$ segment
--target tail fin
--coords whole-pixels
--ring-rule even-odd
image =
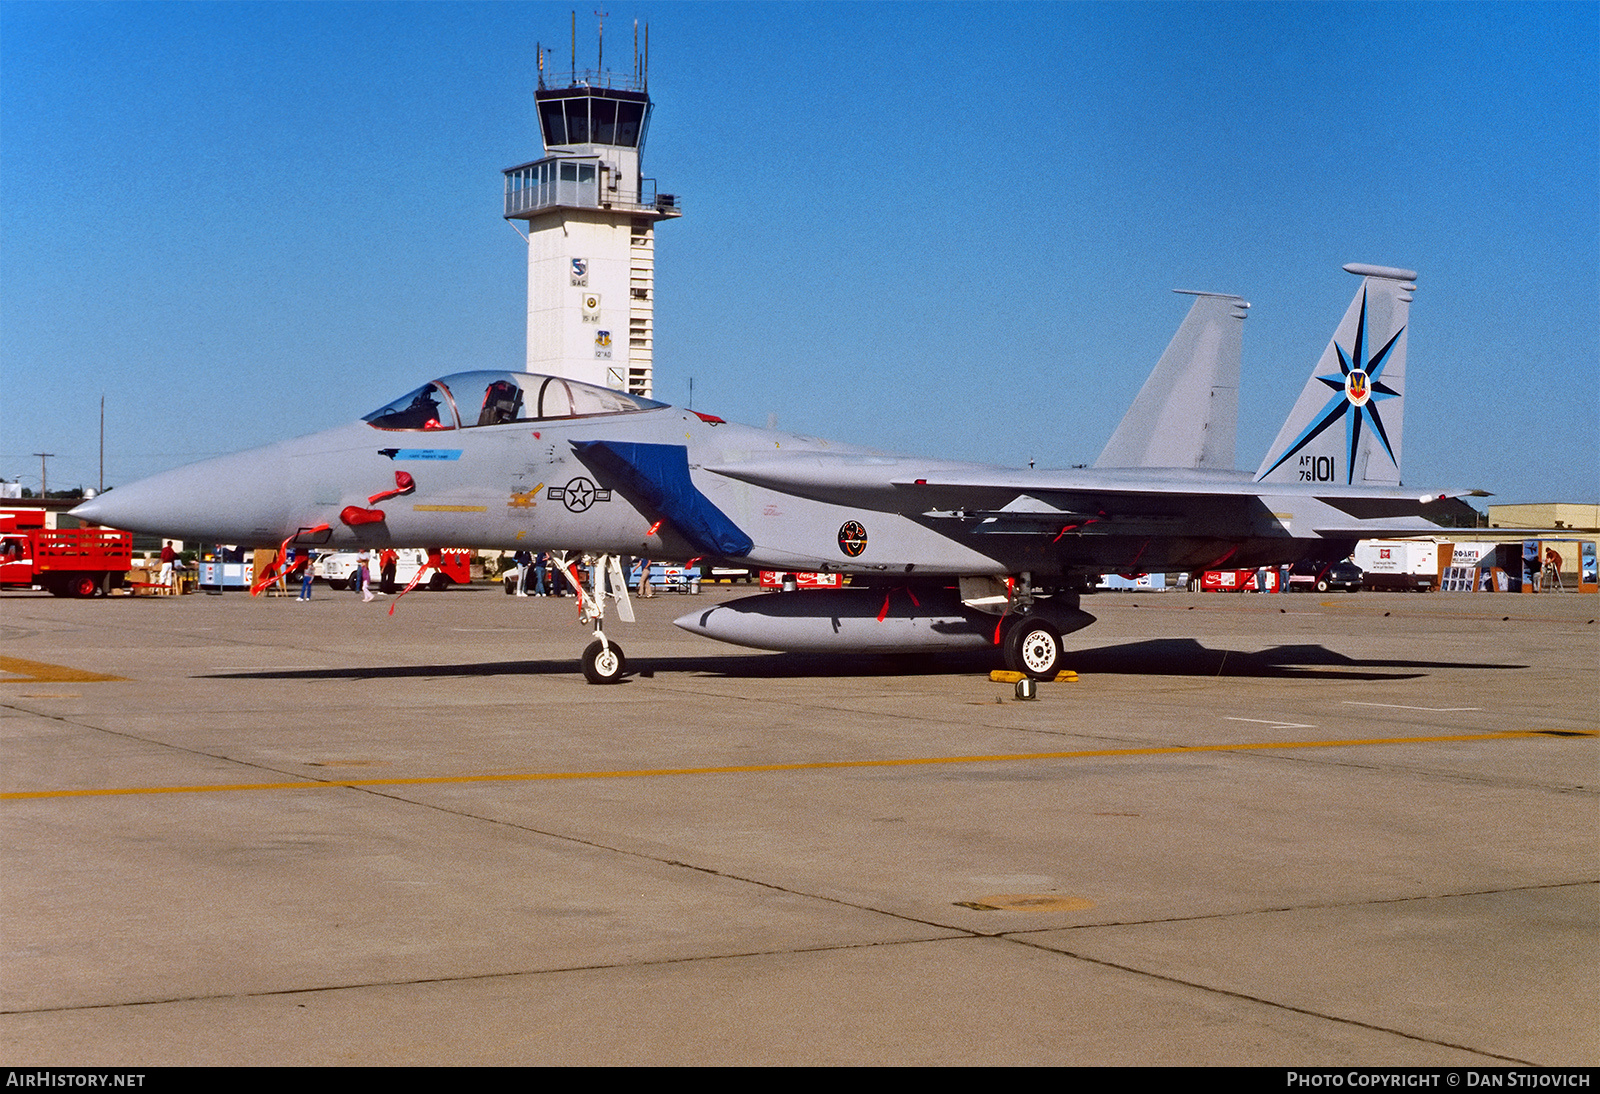
[[[1342,268],[1364,279],[1355,297],[1256,475],[1256,481],[1395,486],[1400,484],[1406,332],[1416,273],[1408,270],[1351,263]]]
[[[1098,459],[1094,467],[1232,469],[1234,465],[1243,320],[1250,304],[1236,296],[1175,290],[1198,298]]]

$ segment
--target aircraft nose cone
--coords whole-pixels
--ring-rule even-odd
[[[168,472],[128,484],[115,487],[81,504],[70,511],[70,515],[100,525],[132,531],[161,533],[167,531],[164,521],[172,515],[165,500],[171,496],[166,481],[172,473]]]
[[[167,471],[129,484],[117,486],[71,510],[71,515],[105,526],[174,538],[254,545],[273,544],[283,537],[284,485],[254,453],[239,453]]]
[[[110,516],[118,507],[105,504],[110,500],[102,496],[96,496],[69,511],[69,515],[89,523],[111,526],[115,526],[114,519]]]

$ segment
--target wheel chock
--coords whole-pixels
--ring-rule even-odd
[[[1007,670],[992,670],[989,676],[990,682],[1005,683],[1015,683],[1025,678],[1025,674],[1019,672]],[[1058,683],[1077,682],[1078,674],[1071,670],[1061,670],[1051,682]]]

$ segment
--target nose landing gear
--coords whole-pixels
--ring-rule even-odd
[[[580,561],[588,568],[588,588],[578,573],[578,560],[570,560],[565,552],[557,552],[553,557],[559,572],[576,594],[581,623],[594,623],[594,640],[584,651],[581,658],[582,672],[590,684],[612,684],[624,679],[628,663],[621,647],[607,638],[602,628],[607,596],[615,601],[617,617],[626,622],[634,621],[626,577],[623,573],[620,555],[583,555]]]
[[[620,646],[601,637],[589,645],[582,654],[582,665],[585,678],[592,684],[607,684],[617,682],[625,675],[627,660]]]

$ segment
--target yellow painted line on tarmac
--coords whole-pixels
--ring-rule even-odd
[[[507,782],[525,782],[697,775],[716,775],[859,768],[880,768],[1165,755],[1193,753],[1349,747],[1504,740],[1557,737],[1600,737],[1600,730],[1520,730],[1495,733],[1343,740],[1287,741],[1000,754],[865,760],[817,761],[767,764],[600,771],[506,773],[469,775],[170,786],[0,792],[0,800],[245,791],[414,786]]]
[[[0,678],[0,682],[93,682],[122,681],[127,679],[119,676],[96,673],[71,667],[10,657],[0,657],[0,673],[15,674],[13,679]]]

